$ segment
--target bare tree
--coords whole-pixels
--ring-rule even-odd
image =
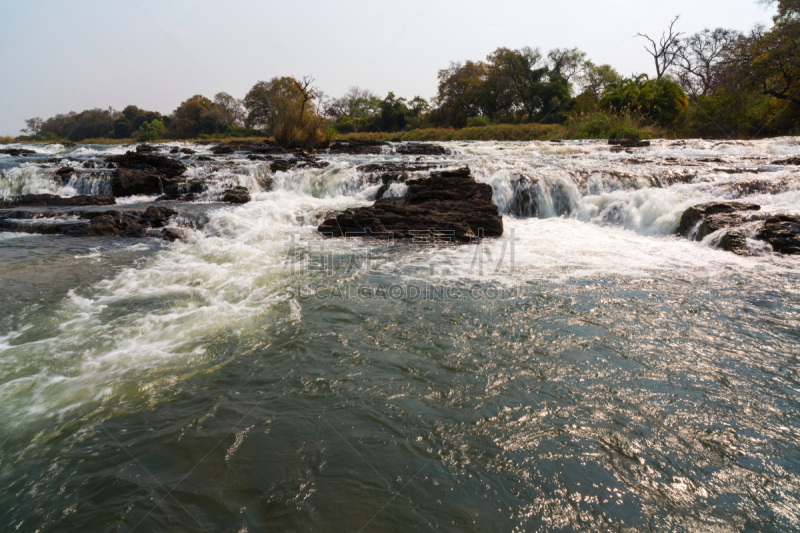
[[[650,47],[645,46],[645,50],[653,57],[656,68],[657,79],[661,79],[677,60],[681,49],[681,44],[680,37],[684,32],[675,32],[675,26],[680,18],[679,14],[671,22],[667,30],[664,31],[658,43],[647,35],[639,33],[636,37],[642,37],[646,39],[650,42]]]
[[[37,117],[31,119],[25,120],[26,128],[21,130],[21,132],[30,135],[36,135],[41,134],[44,122],[42,118]]]
[[[679,83],[689,96],[694,100],[701,96],[712,94],[724,80],[730,62],[733,49],[736,44],[743,36],[739,31],[719,28],[713,31],[707,29],[683,40],[677,55],[677,61],[674,69]]]

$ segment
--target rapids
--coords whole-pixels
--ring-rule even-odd
[[[614,153],[601,141],[445,143],[447,156],[319,155],[330,167],[277,172],[240,154],[213,157],[207,145],[195,145],[188,176],[210,180],[198,203],[166,204],[182,213],[173,223],[188,232],[187,240],[175,243],[0,233],[0,520],[8,531],[370,531],[406,531],[417,528],[453,531],[797,531],[800,527],[800,265],[796,257],[777,255],[761,242],[748,238],[749,258],[716,249],[715,234],[697,243],[673,236],[685,208],[708,201],[739,200],[760,204],[766,213],[800,214],[800,168],[779,161],[800,155],[798,138],[744,142],[657,141],[649,148]],[[507,229],[504,238],[455,247],[321,239],[314,230],[331,212],[371,204],[381,186],[380,173],[357,168],[368,163],[435,163],[449,169],[467,165],[477,180],[491,185]],[[34,145],[37,156],[0,157],[0,199],[30,193],[109,194],[108,170],[84,165],[131,147]],[[238,185],[249,188],[253,201],[240,207],[217,203],[223,190]],[[54,179],[55,156],[77,170],[68,180]],[[151,205],[157,197],[118,198],[120,205]],[[388,195],[403,196],[406,186],[393,183]]]

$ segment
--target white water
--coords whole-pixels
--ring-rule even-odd
[[[144,374],[153,379],[191,374],[216,335],[251,331],[265,323],[298,319],[298,308],[291,295],[293,283],[328,280],[323,274],[297,278],[285,264],[295,232],[310,236],[329,213],[371,203],[381,181],[371,181],[355,168],[366,162],[415,160],[388,154],[379,157],[322,156],[333,164],[324,170],[307,169],[271,174],[266,165],[236,158],[234,165],[196,164],[187,176],[211,178],[212,185],[200,199],[213,200],[233,184],[247,187],[253,195],[253,203],[212,209],[203,228],[191,232],[187,242],[175,244],[91,287],[70,293],[57,307],[58,326],[34,342],[22,342],[31,324],[5,331],[0,341],[0,366],[8,370],[22,365],[36,370],[0,383],[0,403],[3,415],[18,421],[61,416],[67,411],[107,397],[117,400],[131,393],[128,384]],[[694,166],[692,159],[723,156],[730,160],[713,167],[745,166],[752,169],[769,166],[768,157],[799,155],[800,147],[794,139],[779,140],[729,144],[695,141],[673,148],[666,141],[634,154],[613,154],[600,143],[572,143],[562,146],[539,143],[448,143],[449,157],[424,159],[454,167],[468,164],[477,180],[491,185],[505,219],[506,239],[447,249],[413,248],[397,253],[390,247],[378,247],[369,268],[402,279],[441,283],[528,284],[539,279],[555,282],[615,276],[637,283],[667,275],[701,279],[740,275],[765,284],[774,276],[797,271],[796,259],[779,257],[757,240],[748,241],[754,257],[741,257],[714,249],[716,234],[697,244],[672,236],[686,207],[708,201],[734,198],[761,204],[766,212],[800,213],[800,188],[794,168],[759,173],[723,174],[706,165]],[[95,194],[107,192],[107,182],[84,174],[57,188],[48,177],[52,169],[26,163],[2,170],[0,193],[5,196],[28,193]],[[778,193],[744,196],[731,192],[729,185],[755,179],[786,182]],[[364,243],[315,240],[314,244],[338,256],[360,253]],[[678,157],[684,164],[625,164],[635,157]],[[514,262],[495,267],[514,233]],[[77,149],[71,156],[125,151],[122,147]],[[508,215],[516,206],[529,210],[527,219]],[[691,179],[657,188],[677,175],[692,175]],[[152,201],[150,197],[120,199],[122,204]],[[394,184],[389,195],[404,195],[405,185]],[[272,178],[272,192],[264,192],[264,178]],[[529,196],[520,197],[520,178]],[[0,234],[5,243],[18,237]],[[427,267],[433,260],[437,265],[432,274]],[[102,253],[90,259],[104,261]]]

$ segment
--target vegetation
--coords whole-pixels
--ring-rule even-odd
[[[557,49],[544,53],[536,48],[498,48],[484,60],[452,64],[438,73],[438,92],[430,102],[418,96],[408,100],[391,92],[383,98],[357,86],[332,99],[313,86],[313,78],[278,77],[259,82],[240,100],[224,92],[211,99],[195,94],[169,115],[128,106],[122,112],[108,108],[30,119],[18,140],[37,142],[83,141],[100,139],[153,141],[167,139],[273,138],[283,146],[312,146],[334,138],[426,140],[514,140],[623,137],[637,139],[657,136],[682,137],[750,138],[800,133],[800,0],[757,0],[778,7],[772,28],[756,27],[747,34],[723,28],[707,29],[689,37],[677,30],[681,19],[677,16],[657,39],[640,34],[653,61],[655,78],[643,73],[625,79],[610,65],[595,65],[579,49]]]

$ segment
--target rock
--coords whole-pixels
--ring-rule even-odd
[[[272,141],[266,140],[261,143],[246,141],[232,141],[215,146],[211,151],[216,155],[229,155],[238,152],[248,152],[265,154],[270,153],[284,153],[285,150]]]
[[[147,144],[139,144],[136,148],[136,152],[139,153],[147,153],[158,152],[159,148],[155,146]]]
[[[376,155],[381,154],[384,146],[389,146],[388,143],[380,141],[356,140],[350,140],[346,141],[333,141],[329,144],[328,149],[329,153],[334,154],[369,155]]]
[[[421,172],[443,168],[444,164],[436,163],[396,162],[395,162],[385,162],[381,163],[372,163],[360,165],[355,168],[359,171],[366,173],[406,172]]]
[[[561,143],[564,141],[561,139],[552,139],[548,142],[553,143]]]
[[[389,141],[389,142],[394,143],[401,143],[404,141],[400,138],[394,138]]]
[[[71,206],[100,206],[115,205],[117,200],[112,196],[105,196],[99,195],[95,196],[87,195],[83,195],[71,197],[62,197],[50,194],[30,194],[19,197],[13,199],[8,203],[14,206],[25,206],[29,207],[46,206],[60,207]]]
[[[425,143],[405,143],[397,146],[395,150],[397,154],[404,155],[445,155],[447,152],[445,148],[437,144]]]
[[[281,172],[285,172],[294,168],[297,164],[296,160],[282,160],[277,160],[270,165],[270,169],[272,173]]]
[[[613,138],[608,141],[608,145],[618,146],[624,148],[636,148],[647,147],[651,146],[651,141],[640,141],[634,140]]]
[[[237,204],[244,204],[250,202],[251,198],[248,190],[246,187],[238,186],[237,187],[227,190],[224,195],[222,201],[225,202]]]
[[[213,158],[208,156],[201,155],[196,158],[196,161],[205,162],[213,162],[217,160]]]
[[[196,153],[195,151],[188,148],[173,147],[170,151],[170,154],[184,154],[191,155]]]
[[[166,240],[170,242],[174,242],[178,240],[186,240],[186,233],[180,229],[172,228],[166,228],[162,230],[161,237]]]
[[[164,191],[166,178],[157,173],[151,174],[121,168],[114,172],[111,182],[111,187],[114,195],[120,197],[136,195],[155,195],[160,194]]]
[[[69,176],[70,176],[76,172],[74,168],[69,166],[65,166],[60,168],[54,173],[60,178],[65,178]]]
[[[247,156],[247,159],[251,161],[270,161],[274,160],[274,157],[269,155],[259,155],[251,154]]]
[[[691,237],[695,240],[701,240],[710,233],[726,227],[735,227],[751,221],[763,218],[752,214],[762,209],[759,205],[737,202],[713,202],[690,207],[683,214],[676,234],[686,237]],[[702,223],[694,235],[691,234],[701,221]]]
[[[435,232],[441,240],[464,243],[483,236],[498,237],[503,234],[503,222],[492,199],[493,193],[491,186],[475,182],[467,167],[454,171],[435,173],[429,178],[407,181],[408,191],[405,197],[377,200],[373,206],[347,210],[319,226],[318,231],[326,236],[341,237],[389,237],[397,239],[429,239],[433,237],[431,232]]]
[[[35,151],[26,149],[0,149],[0,154],[4,154],[9,155],[13,157],[33,155],[37,155]]]
[[[129,152],[123,155],[112,156],[107,158],[107,162],[113,163],[117,164],[120,169],[127,169],[149,174],[154,174],[169,177],[174,177],[182,175],[187,169],[186,165],[179,161],[166,156],[154,155],[148,152]]]
[[[791,157],[791,158],[775,161],[771,164],[774,165],[779,166],[800,165],[800,157]]]
[[[745,234],[739,231],[729,231],[723,235],[718,244],[719,248],[743,256],[749,255],[746,245],[746,238]]]
[[[146,210],[139,218],[139,224],[154,228],[160,228],[166,226],[170,218],[178,214],[177,211],[163,207],[150,206]]]
[[[800,254],[800,215],[778,215],[767,219],[764,225],[757,234],[757,238],[770,244],[774,251],[783,254],[789,254],[793,255]]]

